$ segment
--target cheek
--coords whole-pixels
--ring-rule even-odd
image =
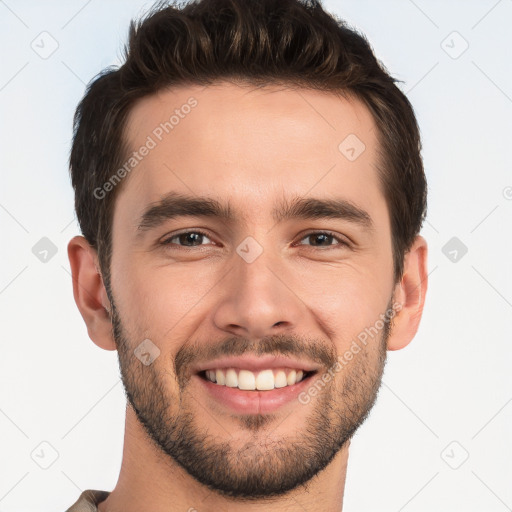
[[[157,265],[148,261],[149,254],[128,252],[117,257],[112,268],[112,283],[114,296],[122,319],[131,339],[173,340],[177,343],[214,309],[219,300],[226,300],[226,294],[235,293],[240,283],[233,282],[228,266],[216,259],[183,263],[171,262]],[[302,300],[309,312],[340,344],[339,351],[365,328],[374,325],[380,314],[384,312],[390,298],[389,273],[383,270],[378,260],[385,260],[372,254],[356,259],[327,264],[316,261],[292,260],[282,263],[281,275],[295,293],[290,296],[290,300]],[[296,325],[300,332],[302,326]]]
[[[337,345],[338,352],[342,351],[362,332],[367,328],[374,326],[384,312],[389,302],[391,291],[387,274],[378,275],[371,271],[366,272],[359,268],[353,268],[346,267],[337,271],[331,269],[327,274],[319,272],[314,275],[305,272],[301,279],[301,286],[302,292],[297,295],[305,298],[304,302],[310,310],[325,328],[334,335]]]
[[[190,266],[170,263],[166,265],[157,266],[139,262],[135,258],[131,261],[125,260],[119,262],[114,289],[115,298],[119,305],[120,313],[125,323],[132,328],[132,332],[156,339],[169,339],[173,331],[177,334],[201,309],[201,302],[208,295],[215,292],[215,284],[221,280],[223,274],[215,271],[212,267],[196,264]]]

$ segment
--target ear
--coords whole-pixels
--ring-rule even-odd
[[[415,335],[418,329],[423,310],[428,283],[427,262],[427,242],[423,237],[417,236],[409,252],[405,254],[403,276],[400,282],[396,284],[395,289],[394,302],[403,305],[393,319],[392,327],[388,343],[388,350],[396,350],[401,349],[408,345]]]
[[[110,317],[110,304],[99,268],[97,252],[87,241],[83,236],[76,236],[68,243],[68,257],[71,265],[74,298],[78,308],[86,324],[89,336],[94,343],[105,350],[116,350],[116,346],[112,332],[112,325]]]

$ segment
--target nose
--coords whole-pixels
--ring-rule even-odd
[[[234,265],[221,286],[221,295],[216,303],[213,320],[217,328],[234,335],[260,339],[264,337],[297,330],[300,318],[304,318],[306,307],[295,290],[298,286],[294,280],[290,271],[283,267],[284,263],[272,258],[264,251],[255,261],[249,263],[236,254]]]

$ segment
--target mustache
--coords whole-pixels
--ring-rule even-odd
[[[262,338],[258,340],[241,337],[230,337],[214,344],[194,342],[184,344],[177,352],[174,362],[174,369],[180,383],[185,383],[191,375],[187,374],[188,369],[193,363],[211,360],[226,356],[232,356],[253,355],[257,356],[272,355],[290,356],[308,359],[329,368],[336,363],[337,354],[334,346],[326,344],[324,340],[281,334]]]

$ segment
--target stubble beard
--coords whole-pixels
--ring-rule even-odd
[[[238,502],[260,501],[280,497],[301,486],[307,486],[308,482],[328,465],[366,419],[376,400],[386,361],[386,348],[391,329],[389,320],[385,321],[380,338],[373,340],[331,379],[306,406],[296,401],[297,410],[307,406],[310,410],[304,418],[302,431],[279,439],[272,434],[283,420],[277,414],[233,415],[233,430],[237,435],[245,433],[242,444],[231,441],[215,439],[205,428],[207,411],[199,407],[190,393],[189,380],[183,380],[171,373],[172,362],[165,368],[165,361],[156,361],[146,367],[133,353],[139,342],[127,338],[119,313],[111,296],[113,335],[118,348],[119,366],[127,400],[154,446],[180,466],[198,482],[220,495]],[[311,384],[322,377],[322,372],[312,377]],[[171,391],[172,382],[177,384],[178,391]]]

